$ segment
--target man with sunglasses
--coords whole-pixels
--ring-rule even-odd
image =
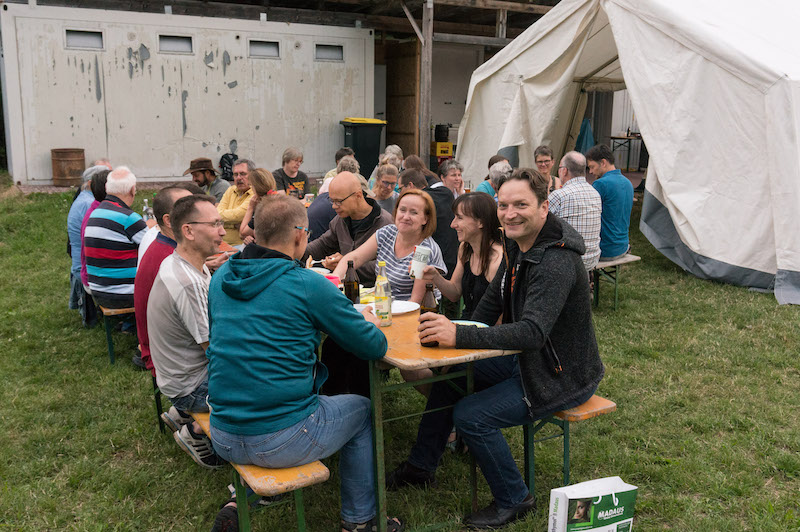
[[[393,223],[392,214],[382,209],[373,198],[374,194],[370,191],[364,178],[350,172],[341,172],[334,177],[329,186],[329,199],[337,215],[331,220],[328,230],[321,236],[308,244],[304,256],[306,260],[309,256],[316,260],[329,259],[322,263],[327,268],[333,270],[342,256],[352,251],[368,240],[379,228]],[[357,270],[361,284],[368,287],[374,285],[376,273],[375,260],[366,263]]]
[[[163,419],[172,430],[176,442],[202,467],[212,469],[223,466],[223,461],[214,453],[211,443],[197,423],[192,421],[190,412],[207,412],[208,378],[206,351],[209,343],[208,290],[211,274],[205,263],[207,258],[217,252],[225,234],[222,219],[211,196],[191,195],[177,199],[170,213],[170,223],[176,243],[176,250],[164,259],[152,287],[147,305],[147,327],[151,357],[160,391],[170,398],[173,405]]]

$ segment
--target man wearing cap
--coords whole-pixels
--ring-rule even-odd
[[[331,220],[328,230],[321,236],[308,244],[304,257],[312,256],[316,261],[332,256],[334,257],[324,263],[325,267],[333,270],[338,263],[338,259],[357,248],[369,239],[379,228],[393,223],[392,214],[382,209],[373,198],[373,194],[369,189],[365,179],[351,172],[341,171],[329,184],[329,199],[337,215]],[[376,272],[375,260],[366,263],[357,270],[361,284],[368,287],[374,285]]]
[[[220,202],[224,194],[231,184],[228,181],[218,178],[212,162],[209,158],[197,158],[191,161],[190,166],[182,175],[191,174],[193,181],[202,188],[205,193],[215,198],[217,203]]]

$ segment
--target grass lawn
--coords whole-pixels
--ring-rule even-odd
[[[633,248],[644,260],[623,269],[619,310],[614,312],[611,287],[603,285],[601,305],[593,317],[607,374],[597,393],[618,403],[618,412],[572,426],[572,481],[617,475],[639,487],[635,529],[798,531],[800,525],[800,364],[798,360],[800,308],[778,305],[772,295],[700,280],[688,275],[654,250],[637,229],[640,206],[636,203],[632,233]],[[67,309],[69,260],[65,252],[66,220],[71,194],[21,196],[0,188],[0,527],[14,530],[209,530],[219,506],[227,497],[228,469],[212,473],[198,468],[170,437],[157,431],[149,374],[136,371],[130,362],[135,340],[116,334],[118,364],[109,366],[103,329],[82,330],[78,313]],[[451,523],[444,530],[460,530],[460,518],[468,507],[468,459],[448,453],[438,472],[439,487],[428,491],[408,489],[389,495],[390,514],[403,516],[413,528],[441,520]],[[546,530],[549,490],[560,485],[560,439],[536,444],[538,512],[508,531]],[[338,530],[338,477],[335,458],[329,461],[332,480],[305,491],[307,518],[311,532]],[[404,459],[416,434],[416,420],[404,420],[387,427],[387,469]],[[253,513],[255,530],[293,530],[293,506],[286,505]],[[421,406],[421,398],[411,391],[388,398],[387,416]],[[516,456],[522,461],[521,428],[507,431]],[[481,477],[479,484],[481,507],[492,498]]]

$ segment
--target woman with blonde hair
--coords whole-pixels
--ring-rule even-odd
[[[249,173],[249,179],[251,188],[254,194],[249,203],[248,208],[242,221],[239,229],[240,235],[245,245],[252,243],[254,240],[254,224],[253,220],[254,212],[256,207],[263,197],[272,194],[276,194],[276,181],[271,172],[262,168],[257,168]]]

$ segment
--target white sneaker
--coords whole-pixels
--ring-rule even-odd
[[[218,469],[224,466],[226,462],[216,454],[209,438],[202,436],[197,438],[193,436],[189,429],[189,425],[183,425],[179,430],[173,433],[174,439],[192,458],[197,464],[205,468],[212,469]]]
[[[173,433],[177,431],[184,425],[192,421],[191,415],[183,415],[172,405],[168,411],[161,414],[161,418]]]

